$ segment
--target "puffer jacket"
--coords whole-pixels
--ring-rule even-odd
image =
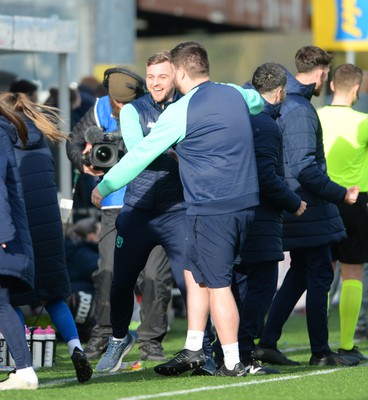
[[[264,108],[260,114],[250,117],[253,132],[260,192],[260,205],[255,208],[255,218],[248,231],[244,248],[241,253],[242,264],[249,265],[270,261],[280,261],[284,259],[282,240],[282,213],[284,209],[291,213],[295,213],[300,208],[301,198],[290,190],[284,179],[282,137],[276,122],[282,104],[273,105],[265,101]],[[248,83],[244,88],[252,88]]]
[[[157,212],[171,212],[183,209],[185,208],[183,194],[183,189],[180,178],[178,164],[176,160],[170,155],[168,151],[165,151],[131,182],[127,186],[124,203],[136,208]],[[164,109],[158,104],[154,102],[152,96],[148,93],[142,97],[133,101],[131,104],[137,112],[144,136],[147,136],[161,114],[170,103],[166,104]],[[173,100],[174,102],[181,96],[176,93]]]
[[[303,85],[289,74],[287,85],[287,95],[281,109],[281,117],[277,120],[283,137],[285,177],[291,189],[297,193],[307,204],[307,209],[300,218],[285,212],[284,216],[283,237],[284,250],[313,247],[339,241],[346,237],[345,229],[336,204],[342,203],[346,194],[346,189],[332,181],[328,176],[322,138],[322,128],[316,111],[310,102],[315,85]]]
[[[66,266],[63,232],[57,195],[55,176],[54,161],[50,150],[41,132],[28,118],[24,117],[29,130],[29,137],[26,148],[22,150],[20,140],[15,144],[15,151],[21,179],[35,258],[35,290],[27,295],[12,297],[11,301],[13,305],[18,305],[39,303],[41,300],[46,301],[62,299],[66,299],[71,293],[69,277]]]
[[[29,232],[22,187],[17,166],[13,145],[17,139],[17,135],[15,129],[4,117],[0,117],[0,221],[0,244],[6,244],[6,248],[0,247],[0,285],[8,288],[10,293],[21,293],[29,290],[33,288],[34,278],[34,258],[31,238]]]

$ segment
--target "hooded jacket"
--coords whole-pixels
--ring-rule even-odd
[[[12,304],[19,305],[37,303],[41,300],[49,301],[59,299],[66,299],[70,294],[70,283],[65,260],[65,256],[63,232],[57,195],[57,189],[55,177],[54,161],[50,150],[41,132],[29,119],[23,116],[29,130],[29,137],[26,148],[22,150],[20,139],[15,144],[15,152],[23,189],[29,227],[32,240],[35,258],[35,291],[26,295],[13,297]]]
[[[336,204],[342,203],[346,194],[346,189],[332,181],[328,176],[322,138],[322,128],[316,111],[310,102],[312,97],[315,84],[305,86],[289,74],[287,84],[287,95],[281,109],[281,115],[278,122],[283,137],[285,178],[291,189],[297,193],[307,204],[307,209],[300,218],[287,213],[284,214],[283,238],[284,250],[319,246],[339,241],[346,237],[345,229]]]
[[[250,117],[253,132],[260,193],[260,204],[255,210],[255,218],[248,231],[244,248],[241,253],[242,264],[250,265],[268,261],[280,261],[284,259],[282,240],[282,213],[284,209],[293,214],[300,208],[301,198],[292,191],[284,180],[282,137],[276,122],[281,108],[281,103],[273,105],[265,101],[263,111],[259,114]],[[252,86],[248,84],[244,88],[251,88]]]

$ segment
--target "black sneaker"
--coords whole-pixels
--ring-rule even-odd
[[[286,357],[283,353],[276,349],[264,348],[258,347],[253,351],[252,356],[255,359],[264,362],[272,364],[283,365],[288,365],[293,366],[300,365],[300,363],[292,360]]]
[[[359,364],[360,360],[359,358],[347,355],[342,355],[335,353],[332,352],[322,357],[318,357],[315,355],[311,356],[309,364],[311,365],[324,366],[354,366]]]
[[[156,341],[151,341],[149,342],[143,342],[139,344],[140,354],[140,359],[142,360],[163,361],[167,360],[167,358],[163,352],[163,348],[160,342]]]
[[[71,358],[75,368],[77,378],[80,383],[83,383],[87,381],[91,378],[93,372],[89,362],[85,354],[82,350],[77,347],[75,347],[72,355]]]
[[[109,340],[109,336],[102,336],[100,337],[96,336],[92,336],[88,342],[86,344],[84,350],[86,357],[90,360],[98,359],[106,352],[108,345]]]
[[[367,361],[368,359],[368,357],[365,356],[359,351],[357,346],[354,346],[351,350],[339,349],[338,348],[338,353],[339,355],[348,356],[352,356],[357,358],[362,361]]]
[[[192,369],[195,369],[205,364],[206,358],[204,353],[202,349],[197,351],[193,351],[186,349],[184,349],[176,353],[174,358],[163,364],[158,365],[154,367],[154,371],[159,374],[167,376],[178,375]]]
[[[228,370],[224,364],[217,370],[215,371],[214,376],[220,376],[225,377],[229,376],[234,377],[245,377],[247,374],[246,367],[245,369],[244,365],[240,362],[235,365],[235,366],[233,370]]]
[[[261,361],[257,360],[252,360],[249,364],[245,366],[245,367],[247,374],[252,375],[259,375],[276,374],[280,374],[280,371],[264,366]]]

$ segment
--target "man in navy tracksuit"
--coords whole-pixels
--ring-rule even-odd
[[[146,137],[122,158],[118,164],[110,170],[92,193],[92,202],[98,207],[103,197],[125,185],[169,147],[174,146],[179,162],[180,177],[184,188],[184,197],[187,204],[186,217],[186,250],[187,264],[184,271],[187,290],[188,330],[185,346],[173,359],[154,368],[158,374],[175,375],[205,364],[205,356],[202,348],[205,329],[210,311],[224,352],[224,365],[215,374],[222,376],[244,376],[247,372],[240,361],[237,339],[239,317],[235,301],[231,291],[232,272],[234,259],[245,239],[247,227],[255,215],[253,209],[258,203],[258,181],[251,126],[248,113],[256,114],[263,109],[263,100],[255,90],[246,90],[238,86],[215,83],[209,80],[209,66],[207,53],[203,46],[193,41],[177,45],[171,52],[172,62],[175,72],[175,86],[185,96],[170,106],[160,117],[156,125]],[[117,249],[130,244],[123,236],[117,238]],[[122,340],[129,340],[125,323]]]

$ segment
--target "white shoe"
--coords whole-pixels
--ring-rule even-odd
[[[34,390],[38,389],[38,382],[36,383],[32,383],[16,375],[16,373],[10,373],[8,377],[9,378],[5,380],[0,382],[0,391],[3,390]]]

